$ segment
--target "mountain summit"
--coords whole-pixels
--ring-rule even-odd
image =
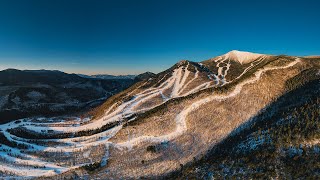
[[[254,53],[242,51],[234,50],[233,50],[221,56],[227,59],[230,59],[239,62],[241,64],[245,64],[250,63],[255,60],[263,56],[267,56],[266,55]]]

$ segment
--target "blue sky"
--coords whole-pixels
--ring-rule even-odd
[[[105,73],[112,74],[135,74],[147,71],[158,72],[168,68],[181,59],[188,59],[194,61],[201,61],[227,52],[234,49],[268,54],[311,55],[320,55],[320,49],[320,10],[319,12],[320,1],[314,0],[267,0],[263,1],[245,0],[238,1],[234,0],[216,1],[190,0],[75,0],[0,0],[0,69],[10,68],[27,69],[56,69],[68,72],[91,74]]]

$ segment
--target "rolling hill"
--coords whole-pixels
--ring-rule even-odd
[[[40,70],[24,70],[9,69],[0,71],[0,123],[2,123],[19,118],[35,116],[47,116],[68,114],[76,112],[80,109],[82,111],[87,108],[95,107],[112,95],[117,93],[125,89],[134,83],[134,80],[130,79],[117,79],[113,80],[89,79],[80,77],[74,74],[68,74],[60,71]]]

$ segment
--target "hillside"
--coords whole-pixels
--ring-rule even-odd
[[[172,178],[191,179],[230,178],[234,177],[251,178],[314,178],[319,177],[318,165],[319,153],[319,109],[320,59],[316,57],[273,56],[236,51],[201,62],[195,62],[184,60],[177,63],[170,68],[158,74],[149,76],[142,81],[136,83],[127,89],[111,97],[100,106],[89,112],[90,116],[85,118],[28,118],[1,125],[0,170],[0,177],[37,177],[41,179],[82,178],[122,179],[155,178],[165,179]],[[309,162],[304,166],[296,167],[300,162]]]
[[[0,72],[0,111],[1,123],[20,118],[34,116],[38,115],[43,116],[47,116],[69,114],[76,112],[81,109],[81,111],[99,105],[109,97],[125,89],[134,83],[134,81],[126,79],[122,80],[111,80],[89,79],[80,77],[74,74],[69,74],[58,71],[40,70],[25,70],[7,69]]]
[[[90,78],[105,79],[135,79],[136,75],[117,75],[101,74],[91,75],[77,74],[78,76],[86,78]]]
[[[320,124],[319,118],[320,114],[319,108],[320,104],[320,81],[319,78],[304,82],[293,90],[281,96],[255,115],[250,120],[234,130],[203,157],[198,160],[192,162],[187,168],[176,171],[174,174],[169,175],[170,179],[180,179],[193,178],[208,179],[241,178],[267,179],[276,177],[282,179],[299,179],[312,178],[316,179],[320,178],[319,166]],[[294,77],[288,81],[285,88],[292,89],[291,84],[298,79],[307,81],[308,75],[316,75],[311,71],[307,71]]]

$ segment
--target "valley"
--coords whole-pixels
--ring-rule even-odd
[[[21,118],[28,117],[45,115],[48,117],[56,116],[81,112],[88,110],[97,106],[104,102],[109,97],[131,86],[135,81],[132,79],[115,79],[109,80],[90,78],[84,78],[74,74],[69,74],[58,71],[40,70],[27,70],[23,71],[14,69],[8,69],[6,70],[0,71],[0,115],[1,117],[0,124]]]

